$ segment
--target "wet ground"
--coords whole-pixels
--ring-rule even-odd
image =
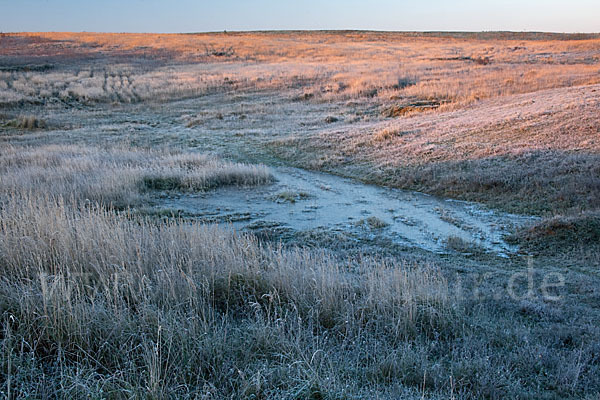
[[[229,223],[238,229],[259,231],[266,229],[280,232],[321,230],[347,233],[359,240],[379,238],[391,240],[395,243],[438,253],[453,251],[486,251],[502,256],[517,252],[517,248],[505,242],[504,237],[516,226],[531,221],[529,217],[497,213],[472,203],[441,199],[424,194],[374,186],[335,176],[288,167],[273,167],[273,173],[278,182],[268,186],[256,188],[222,188],[208,193],[176,196],[162,196],[155,199],[155,210],[171,210],[206,222]]]
[[[289,96],[246,93],[213,95],[159,105],[110,105],[69,109],[53,109],[45,116],[53,127],[51,131],[20,136],[25,142],[32,140],[59,143],[83,143],[99,145],[131,145],[156,148],[177,147],[212,153],[237,161],[265,163],[272,168],[277,183],[263,187],[241,188],[223,188],[206,193],[186,194],[169,193],[154,197],[152,208],[156,212],[175,211],[206,222],[230,223],[239,229],[256,231],[304,232],[316,229],[327,232],[341,232],[352,236],[357,240],[382,238],[398,244],[438,253],[453,251],[484,251],[506,256],[519,250],[505,242],[504,237],[517,226],[532,221],[530,217],[495,212],[477,204],[441,199],[419,193],[379,187],[323,173],[312,172],[287,166],[285,161],[272,157],[266,149],[266,143],[292,135],[304,135],[318,132],[323,129],[344,129],[344,124],[355,125],[368,118],[378,118],[377,109],[367,103],[359,107],[353,103],[335,104],[319,104],[299,102]]]

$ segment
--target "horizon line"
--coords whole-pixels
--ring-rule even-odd
[[[477,31],[463,30],[389,30],[367,29],[277,29],[233,30],[223,29],[225,30],[176,32],[160,31],[70,31],[66,30],[46,31],[8,31],[4,32],[0,31],[0,34],[44,33],[85,33],[108,34],[188,34],[206,34],[239,33],[287,33],[304,32],[339,33],[356,32],[379,33],[407,33],[430,34],[442,34],[446,33],[455,34],[470,34],[485,33],[489,34],[498,33],[523,34],[539,34],[562,35],[600,35],[600,31],[596,32],[554,31],[548,31],[526,30],[519,31],[509,30],[481,30]]]

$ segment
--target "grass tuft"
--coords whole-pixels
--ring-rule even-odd
[[[294,203],[298,201],[309,199],[311,196],[309,193],[301,191],[283,191],[275,194],[275,201],[280,202],[285,202]]]
[[[26,130],[39,130],[46,129],[48,126],[47,122],[44,120],[32,115],[28,116],[21,116],[16,119],[9,121],[5,126]]]
[[[391,128],[383,128],[383,129],[376,131],[372,136],[372,140],[377,143],[380,142],[385,142],[391,140],[396,137],[402,136],[403,132],[397,129]]]
[[[471,253],[475,252],[478,253],[484,251],[483,249],[474,242],[465,240],[461,237],[450,235],[445,241],[446,248],[450,250],[455,251],[461,253]]]
[[[365,219],[362,219],[356,222],[357,227],[358,226],[365,226],[369,228],[370,229],[382,229],[388,226],[389,226],[389,224],[379,218],[374,216],[371,216]]]

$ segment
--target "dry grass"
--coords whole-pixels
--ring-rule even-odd
[[[422,337],[454,337],[461,327],[456,315],[460,302],[448,293],[447,283],[439,271],[431,266],[368,260],[344,264],[324,254],[300,250],[283,250],[262,245],[250,236],[238,235],[229,230],[182,221],[162,222],[113,212],[79,198],[89,180],[78,181],[75,187],[65,187],[56,164],[69,163],[69,175],[83,175],[72,163],[80,157],[97,171],[106,166],[95,149],[71,148],[40,148],[25,155],[15,151],[3,159],[0,213],[0,313],[3,323],[0,363],[3,393],[9,397],[122,397],[176,398],[281,397],[323,398],[332,395],[360,396],[362,384],[375,388],[379,380],[387,380],[387,372],[371,371],[370,364],[380,358],[376,353],[363,360],[373,346],[389,346]],[[50,170],[48,186],[31,187],[31,164],[43,165]],[[113,163],[119,156],[139,165],[150,156],[145,152],[112,152],[107,156]],[[198,158],[169,155],[162,160],[196,165]],[[347,377],[355,375],[353,363],[364,364],[355,383],[347,386]],[[114,190],[114,181],[101,181],[102,193]],[[76,197],[63,197],[62,190],[75,190]],[[17,173],[22,180],[5,179]],[[410,386],[400,391],[410,393]]]
[[[306,200],[311,197],[310,193],[302,191],[291,191],[284,191],[277,193],[274,197],[275,201],[280,202],[288,202],[293,204],[299,201]]]
[[[372,216],[365,219],[358,220],[355,224],[358,226],[365,226],[369,228],[370,229],[382,229],[388,226],[389,224],[377,217]]]
[[[456,236],[451,236],[446,239],[445,244],[447,249],[458,252],[463,253],[475,253],[480,252],[485,250],[478,245],[478,244],[472,241],[468,241],[460,237]]]
[[[48,125],[45,120],[44,120],[32,115],[28,116],[21,116],[15,119],[9,121],[4,125],[8,127],[13,127],[19,129],[28,130],[32,130],[47,129]]]
[[[456,292],[439,269],[426,262],[384,261],[368,257],[343,261],[320,251],[275,248],[227,229],[180,220],[161,221],[112,211],[76,197],[63,197],[58,189],[52,195],[44,194],[45,185],[34,191],[27,179],[0,188],[0,317],[3,321],[0,362],[2,392],[8,397],[43,397],[246,398],[363,398],[367,397],[446,398],[450,395],[465,398],[535,397],[543,391],[550,399],[597,393],[600,364],[593,355],[597,350],[597,328],[579,325],[568,329],[550,306],[531,301],[517,306],[504,302],[505,312],[488,314],[486,302]],[[1,179],[22,169],[22,178],[32,164],[49,166],[79,156],[100,171],[103,159],[91,157],[98,150],[69,147],[33,151],[4,160]],[[119,153],[133,164],[138,157],[145,160],[149,153],[128,150]],[[550,324],[558,336],[550,341],[544,324]],[[90,180],[79,183],[76,189],[85,191],[85,182],[94,185]],[[540,325],[531,326],[530,318],[540,319]],[[106,192],[114,184],[104,181]],[[108,157],[118,158],[114,151]]]
[[[51,145],[34,147],[5,146],[0,157],[0,191],[7,193],[25,191],[46,195],[56,198],[61,197],[119,207],[124,207],[141,204],[146,191],[153,190],[203,191],[220,186],[230,185],[249,186],[270,183],[273,179],[267,167],[227,162],[201,154],[133,149],[102,148],[73,146],[59,146]]]
[[[600,173],[599,169],[600,143],[596,138],[600,128],[596,113],[600,100],[600,85],[571,88],[556,89],[483,101],[463,109],[431,113],[422,113],[399,119],[336,129],[328,129],[308,137],[295,137],[274,143],[274,150],[288,159],[293,152],[297,161],[307,167],[333,171],[367,181],[393,186],[419,190],[444,196],[479,201],[513,211],[547,215],[600,208]]]
[[[272,180],[267,167],[232,163],[201,155],[172,151],[47,145],[62,139],[99,144],[102,135],[78,136],[91,130],[53,131],[4,136],[0,156],[0,393],[6,398],[272,398],[343,399],[382,398],[596,398],[600,390],[599,295],[596,276],[598,224],[594,211],[574,216],[579,209],[595,210],[600,197],[598,123],[599,41],[598,37],[525,34],[409,34],[345,32],[288,32],[192,35],[8,34],[0,38],[0,103],[14,115],[39,106],[50,113],[58,107],[84,108],[75,118],[88,116],[86,103],[111,114],[114,103],[166,101],[212,93],[278,93],[278,100],[351,109],[355,103],[368,113],[351,127],[354,118],[331,107],[309,135],[278,142],[274,149],[287,160],[375,182],[488,202],[501,207],[551,215],[561,210],[568,214],[517,233],[514,238],[534,252],[554,240],[579,242],[565,258],[536,258],[536,284],[543,273],[559,271],[567,277],[562,300],[553,303],[538,296],[521,301],[508,299],[503,291],[511,274],[524,268],[518,256],[501,262],[454,238],[448,245],[462,252],[442,258],[411,253],[410,259],[347,256],[265,244],[252,236],[176,218],[144,217],[128,208],[144,204],[153,190],[198,191],[225,185],[261,185]],[[229,124],[225,110],[210,108],[198,113]],[[362,222],[373,230],[386,227],[382,220],[371,218]],[[299,201],[304,194],[283,192],[280,200]],[[198,129],[188,134],[199,135],[202,120],[183,120]],[[267,125],[288,128],[276,114]],[[261,112],[278,112],[271,99]],[[351,240],[340,234],[318,242]],[[340,117],[333,125],[325,125],[326,115]],[[581,260],[593,260],[582,274]],[[31,148],[14,144],[19,141],[38,145]]]
[[[372,140],[375,142],[383,142],[388,141],[396,137],[400,136],[405,133],[397,129],[389,128],[384,128],[374,132],[372,136]]]
[[[219,91],[250,89],[289,89],[295,97],[329,101],[360,98],[374,98],[380,102],[411,102],[417,99],[464,105],[485,98],[531,92],[544,89],[598,83],[600,55],[597,38],[572,36],[540,38],[514,35],[492,39],[481,36],[422,35],[355,32],[338,33],[330,32],[290,32],[182,35],[93,34],[51,33],[9,35],[0,42],[0,55],[9,60],[32,59],[45,68],[37,68],[30,62],[0,71],[0,103],[13,103],[17,101],[45,102],[54,100],[87,102],[92,101],[131,102],[189,97]],[[97,66],[74,69],[51,69],[53,60],[70,59],[78,62],[91,59],[102,60]]]

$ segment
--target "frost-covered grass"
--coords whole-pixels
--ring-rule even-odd
[[[485,297],[491,284],[496,289],[497,279],[451,284],[442,269],[430,262],[368,257],[341,260],[323,251],[272,246],[224,228],[175,219],[165,221],[103,207],[109,198],[87,195],[133,190],[136,185],[115,187],[115,179],[94,181],[94,173],[105,168],[106,158],[119,165],[143,166],[151,153],[130,150],[112,151],[104,158],[98,150],[73,147],[14,150],[3,160],[0,175],[0,313],[3,329],[0,339],[1,392],[8,397],[48,397],[71,398],[105,397],[182,398],[346,398],[385,397],[428,398],[535,397],[544,392],[550,399],[598,394],[600,369],[597,357],[599,332],[596,324],[572,323],[559,309],[577,310],[580,302],[546,303],[533,298],[517,304],[509,299]],[[172,154],[158,160],[158,164],[202,166],[205,159]],[[47,180],[33,179],[32,168],[48,169]],[[61,162],[69,167],[59,174]],[[594,284],[581,282],[580,289]],[[591,308],[586,317],[595,318]]]
[[[136,205],[143,201],[144,195],[151,190],[201,191],[227,185],[250,186],[270,183],[273,179],[268,167],[260,165],[251,165],[228,162],[202,154],[151,150],[87,147],[71,145],[67,146],[54,145],[30,147],[3,145],[3,151],[0,155],[0,191],[7,193],[25,191],[55,198],[60,197],[114,206],[119,208]]]
[[[271,181],[267,168],[228,163],[196,154],[58,146],[43,146],[35,148],[4,146],[0,161],[0,309],[3,330],[0,345],[1,392],[8,397],[138,397],[161,398],[290,397],[317,398],[333,395],[355,396],[389,378],[386,369],[368,365],[385,361],[375,350],[382,345],[391,350],[397,343],[405,345],[421,337],[454,337],[461,328],[458,299],[453,298],[439,269],[426,263],[385,262],[375,259],[344,263],[323,252],[273,247],[259,243],[252,236],[236,234],[230,229],[179,220],[163,221],[114,210],[113,204],[130,205],[142,201],[141,194],[169,178],[178,183],[163,189],[177,190],[200,189],[227,184],[257,184]],[[406,387],[399,391],[409,393],[417,390]],[[348,386],[349,377],[358,378]]]
[[[274,142],[273,149],[284,158],[292,157],[297,163],[311,168],[334,171],[366,181],[427,192],[444,196],[482,202],[512,211],[545,215],[598,209],[600,205],[600,142],[596,138],[600,129],[597,111],[600,104],[600,85],[555,89],[486,100],[461,109],[430,113],[423,113],[401,118],[333,129],[324,129],[316,134],[286,138]]]

